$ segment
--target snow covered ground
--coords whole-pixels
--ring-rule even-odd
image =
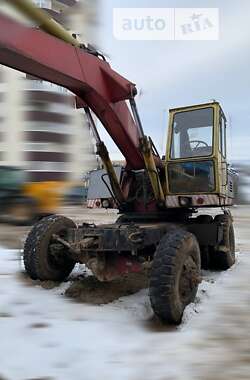
[[[48,290],[29,282],[21,272],[20,252],[1,249],[0,254],[0,379],[13,380],[45,379],[72,380],[95,380],[99,379],[118,380],[187,380],[200,379],[209,380],[250,379],[250,294],[249,290],[250,256],[243,254],[238,255],[237,264],[230,270],[223,274],[204,272],[204,279],[200,287],[195,303],[189,306],[186,311],[183,324],[177,328],[162,327],[154,318],[149,302],[147,289],[133,295],[121,298],[110,304],[98,306],[73,302],[63,295],[70,283],[65,283],[55,288]]]

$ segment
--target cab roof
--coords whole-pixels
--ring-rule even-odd
[[[226,119],[224,112],[219,102],[217,101],[213,101],[211,102],[198,104],[186,106],[180,107],[169,109],[169,112],[179,112],[191,109],[200,108],[205,108],[211,106],[215,106],[215,105],[219,107],[221,111],[224,118]]]
[[[213,102],[197,104],[193,105],[186,106],[174,108],[169,109],[169,112],[178,111],[179,111],[187,109],[199,107],[204,107],[205,109],[205,107],[217,105],[222,109],[219,102],[215,101],[213,101]]]

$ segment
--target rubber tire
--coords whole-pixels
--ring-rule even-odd
[[[75,224],[72,220],[62,216],[54,215],[44,218],[34,225],[27,238],[24,247],[23,257],[25,269],[28,275],[34,280],[38,279],[42,281],[48,280],[57,281],[62,281],[67,278],[75,266],[75,262],[72,260],[65,254],[65,258],[64,262],[57,265],[52,265],[48,259],[48,249],[52,234],[59,234],[68,228],[76,228]]]
[[[149,290],[151,305],[154,312],[163,323],[173,324],[177,325],[181,323],[182,317],[186,306],[194,300],[198,289],[198,280],[197,284],[189,295],[187,300],[184,303],[181,297],[179,287],[179,281],[185,260],[190,256],[191,256],[196,265],[199,278],[200,276],[200,265],[201,265],[199,245],[195,236],[192,234],[186,231],[178,229],[170,232],[162,238],[157,248],[154,256],[150,279]]]
[[[217,250],[213,250],[213,254],[212,259],[213,263],[213,267],[218,270],[227,270],[234,265],[235,261],[235,241],[234,230],[231,216],[226,214],[223,214],[215,216],[214,221],[216,223],[223,223],[223,240],[222,245],[223,245],[229,248],[229,252],[225,252]]]
[[[201,256],[201,268],[205,270],[211,269],[212,268],[210,247],[206,245],[202,245],[204,246],[200,246]],[[213,217],[210,215],[198,215],[196,219],[196,223],[201,224],[209,224],[213,223]]]

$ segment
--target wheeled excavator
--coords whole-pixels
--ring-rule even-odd
[[[97,150],[109,177],[111,195],[117,205],[119,216],[114,224],[95,225],[83,223],[77,225],[71,220],[61,215],[53,215],[43,219],[34,225],[27,238],[24,248],[24,262],[26,271],[32,279],[62,281],[69,276],[76,263],[85,264],[100,281],[110,281],[133,272],[143,271],[145,267],[149,268],[149,295],[153,311],[163,323],[177,324],[181,322],[185,307],[194,300],[201,278],[201,268],[214,268],[225,271],[235,263],[235,245],[233,223],[229,208],[233,204],[235,189],[234,173],[229,169],[226,156],[226,118],[220,104],[214,101],[204,104],[171,109],[169,115],[169,124],[166,157],[160,157],[151,138],[145,135],[135,100],[137,92],[135,84],[131,82],[112,69],[105,57],[93,48],[83,45],[41,10],[34,7],[29,0],[9,0],[11,4],[41,27],[33,28],[25,26],[5,16],[0,14],[0,63],[20,71],[64,87],[76,95],[77,106],[84,109],[96,140]],[[98,118],[126,159],[126,166],[118,180],[107,149],[98,132],[93,114]],[[218,208],[222,211],[214,217],[205,211],[210,208]]]

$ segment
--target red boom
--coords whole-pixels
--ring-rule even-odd
[[[3,15],[0,15],[0,63],[4,65],[69,89],[88,105],[99,119],[126,159],[130,169],[144,169],[144,161],[139,150],[139,133],[125,100],[131,98],[136,91],[135,85],[121,76],[112,69],[108,63],[86,52],[82,49],[74,47],[40,30],[24,26]]]

